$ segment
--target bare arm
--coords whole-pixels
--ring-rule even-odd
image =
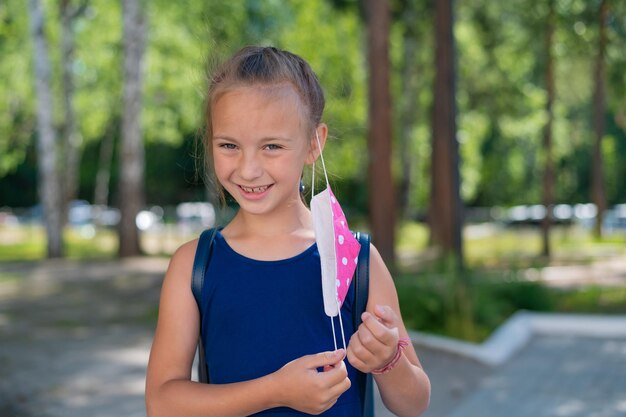
[[[199,313],[191,291],[191,274],[197,241],[193,241],[182,246],[173,256],[162,287],[158,321],[149,361],[146,382],[146,404],[149,417],[184,416],[223,417],[246,416],[269,408],[285,406],[311,413],[319,413],[331,407],[342,393],[351,385],[343,362],[344,352],[325,352],[300,358],[291,362],[272,374],[253,380],[230,384],[202,384],[191,381],[191,369],[199,331]],[[327,372],[317,373],[318,367],[326,367]]]
[[[377,250],[371,245],[370,272],[370,288],[367,308],[362,317],[363,321],[358,330],[351,338],[348,348],[348,358],[352,365],[364,372],[370,372],[386,365],[395,355],[399,338],[409,337],[401,316],[396,289],[391,276]],[[430,395],[430,381],[422,368],[413,346],[409,344],[395,367],[387,373],[374,375],[385,406],[396,415],[402,417],[412,417],[420,415],[428,406]]]

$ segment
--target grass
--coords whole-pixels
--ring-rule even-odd
[[[0,226],[0,261],[31,261],[44,259],[46,254],[45,231],[41,226],[30,225],[18,226]],[[67,258],[72,259],[93,259],[114,258],[117,248],[117,237],[114,231],[103,229],[98,230],[88,227],[83,228],[66,228],[64,235]]]
[[[547,266],[547,260],[540,256],[542,245],[540,229],[536,227],[507,227],[495,224],[467,225],[464,230],[464,255],[466,263],[469,267],[492,268],[522,268]],[[551,237],[552,255],[550,264],[585,264],[602,257],[623,253],[626,245],[626,233],[607,235],[601,240],[595,239],[589,231],[576,226],[560,226],[552,228]],[[426,252],[428,244],[428,229],[423,223],[407,222],[400,225],[397,232],[396,248],[402,259],[419,259]]]
[[[65,243],[66,255],[67,259],[112,259],[117,256],[118,242],[117,234],[114,230],[103,228],[95,228],[90,225],[77,228],[69,227],[65,229],[63,238]],[[32,261],[45,259],[46,254],[46,240],[44,227],[33,225],[9,226],[0,226],[0,261]],[[184,242],[197,237],[191,232],[173,232],[173,227],[167,227],[162,233],[146,232],[141,235],[142,243],[142,248],[147,255],[162,255],[169,256]]]
[[[557,305],[556,309],[561,312],[594,313],[613,314],[626,314],[626,287],[610,287],[591,286],[561,291],[555,291],[554,297],[557,301]]]
[[[6,273],[0,273],[0,285],[3,284],[11,284],[19,282],[20,277],[16,274]]]

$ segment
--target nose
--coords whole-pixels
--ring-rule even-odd
[[[241,158],[239,166],[239,175],[243,181],[251,181],[256,179],[263,175],[263,168],[261,162],[254,152],[244,152]]]

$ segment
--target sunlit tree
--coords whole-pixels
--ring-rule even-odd
[[[145,49],[145,16],[141,0],[123,0],[122,7],[123,12],[124,72],[124,109],[122,117],[122,126],[120,152],[120,166],[119,203],[121,216],[119,226],[119,256],[131,256],[141,254],[139,232],[135,219],[144,204],[144,168],[145,161],[143,137],[141,126],[143,79],[143,61]]]
[[[42,3],[38,0],[29,0],[30,23],[31,33],[34,45],[34,71],[37,99],[37,150],[39,174],[38,179],[39,198],[43,208],[43,217],[46,229],[47,243],[47,256],[51,258],[62,257],[64,253],[62,230],[63,232],[62,197],[58,167],[57,138],[53,118],[53,100],[51,82],[51,68],[45,26],[45,13]]]
[[[453,256],[460,267],[463,263],[462,240],[461,229],[462,225],[459,166],[459,156],[456,126],[456,77],[453,26],[453,0],[437,0],[435,11],[435,61],[436,73],[433,97],[431,185],[429,219],[432,243],[442,250],[444,254]]]

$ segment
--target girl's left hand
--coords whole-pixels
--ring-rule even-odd
[[[365,373],[371,372],[373,370],[382,368],[392,360],[396,353],[399,336],[398,325],[399,319],[396,313],[388,306],[383,306],[377,305],[374,310],[374,315],[368,312],[362,314],[362,323],[350,339],[347,351],[347,358],[352,365],[359,370]]]

